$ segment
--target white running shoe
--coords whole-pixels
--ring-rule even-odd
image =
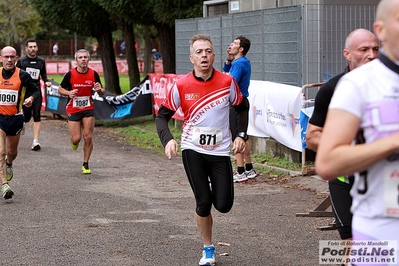
[[[233,177],[233,182],[243,182],[248,180],[248,177],[246,176],[245,172],[241,174],[240,174],[237,172]]]
[[[13,192],[8,184],[9,183],[3,183],[1,189],[2,195],[4,199],[8,199],[12,198],[12,197],[14,194],[14,192]]]
[[[41,148],[40,144],[37,139],[34,139],[32,143],[32,145],[31,149],[35,151],[39,151]]]
[[[255,178],[257,175],[256,171],[252,168],[251,170],[247,171],[245,171],[245,174],[249,180],[250,179]]]
[[[215,248],[212,244],[211,246],[205,246],[202,253],[202,257],[199,262],[199,265],[211,265],[209,266],[215,265]]]

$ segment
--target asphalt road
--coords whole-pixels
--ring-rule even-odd
[[[92,175],[81,175],[81,168],[83,157],[82,146],[75,151],[70,148],[66,121],[54,120],[49,116],[43,119],[40,141],[42,148],[39,152],[31,151],[32,131],[32,122],[26,125],[26,133],[21,138],[18,157],[14,162],[14,177],[10,184],[15,193],[11,200],[0,199],[0,222],[1,226],[0,265],[77,265],[81,266],[102,265],[154,266],[163,265],[197,265],[201,255],[202,245],[194,220],[195,203],[186,177],[180,157],[169,160],[164,156],[129,145],[121,138],[104,127],[95,127],[93,154],[90,161]],[[318,265],[319,240],[339,239],[337,231],[321,231],[317,228],[332,222],[332,218],[310,217],[296,217],[296,213],[302,213],[314,209],[326,195],[327,186],[325,182],[306,177],[290,178],[285,185],[277,184],[265,176],[258,176],[255,181],[235,185],[235,203],[231,212],[223,215],[213,209],[214,225],[213,237],[217,252],[217,266],[276,265]],[[218,242],[227,243],[231,246],[219,246]]]

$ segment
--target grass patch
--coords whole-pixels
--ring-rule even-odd
[[[60,84],[64,76],[65,75],[59,74],[50,74],[52,75],[47,75],[47,78],[53,80],[59,84]]]
[[[267,153],[258,153],[256,154],[252,154],[252,160],[258,163],[268,165],[285,169],[293,171],[301,171],[303,166],[299,163],[295,163],[283,158],[277,157],[273,157],[271,154]]]
[[[120,86],[122,93],[123,94],[131,90],[130,85],[129,78],[128,74],[119,74],[119,78]],[[105,83],[102,77],[102,81],[104,85]],[[135,85],[137,85],[136,83]]]
[[[261,173],[268,176],[270,178],[275,178],[279,179],[279,178],[287,176],[287,173],[283,171],[281,171],[265,166],[261,164],[256,164],[254,167],[258,173]],[[259,163],[261,162],[258,162],[253,159],[254,162]],[[253,155],[252,158],[254,157]]]
[[[102,125],[113,129],[117,133],[122,134],[129,143],[138,147],[158,151],[162,154],[164,154],[164,148],[158,136],[153,115],[148,115],[150,116],[145,116],[126,120],[122,120],[117,122],[105,122],[97,121],[95,125]],[[169,127],[173,136],[180,145],[181,131],[181,126],[175,127],[173,119],[169,121]]]

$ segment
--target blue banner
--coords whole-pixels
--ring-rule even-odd
[[[107,121],[117,121],[119,120],[137,117],[153,114],[152,105],[152,96],[148,76],[135,87],[126,93],[121,95],[115,95],[106,90],[104,97],[100,97],[97,93],[93,93],[94,111],[96,120]],[[53,81],[52,87],[47,87],[46,96],[46,111],[56,114],[62,115],[66,115],[66,111],[65,108],[68,101],[68,97],[60,95],[58,91],[59,84]]]

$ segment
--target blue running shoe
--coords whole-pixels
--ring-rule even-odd
[[[199,265],[208,265],[212,266],[215,265],[215,248],[212,244],[211,246],[206,246],[203,248],[202,257],[200,261],[199,260]]]

